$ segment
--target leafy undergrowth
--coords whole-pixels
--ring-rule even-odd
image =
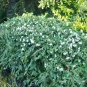
[[[0,25],[0,70],[1,74],[4,78],[8,78],[7,82],[11,85],[13,84],[18,87],[20,86],[22,87],[23,85],[27,87],[31,87],[31,85],[37,85],[40,87],[86,87],[87,83],[87,34],[86,34],[82,32],[71,29],[70,30],[70,26],[67,25],[67,23],[60,20],[54,18],[36,17],[29,14],[26,14],[21,17],[17,17],[10,20],[5,23]]]

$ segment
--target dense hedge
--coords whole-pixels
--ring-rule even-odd
[[[9,77],[10,81],[8,79],[8,82],[9,84],[14,86],[15,85],[18,87],[18,85],[23,85],[27,84],[28,86],[33,84],[37,85],[41,87],[86,87],[87,83],[87,34],[86,34],[82,32],[70,29],[70,28],[67,24],[67,22],[63,22],[60,20],[52,18],[38,17],[37,17],[30,15],[26,14],[28,15],[24,15],[21,17],[17,17],[10,20],[5,23],[0,25],[0,71],[3,77]]]

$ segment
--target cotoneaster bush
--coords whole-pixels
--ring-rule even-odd
[[[21,86],[26,85],[26,87],[31,87],[31,85],[37,85],[40,87],[86,87],[87,83],[87,34],[84,33],[79,31],[74,30],[69,28],[66,22],[63,22],[60,20],[52,18],[38,17],[37,17],[30,15],[24,15],[21,17],[17,17],[10,20],[5,23],[0,25],[0,71],[3,77],[6,78],[4,77],[10,78],[6,81],[11,85],[13,85],[17,87]],[[8,74],[7,75],[7,76],[4,75]]]

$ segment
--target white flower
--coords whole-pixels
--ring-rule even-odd
[[[34,40],[32,39],[29,40],[31,41],[29,42],[34,43]]]
[[[83,33],[83,30],[80,30],[81,33]]]
[[[84,61],[82,64],[85,65]]]
[[[48,44],[51,46],[52,46],[52,43]]]
[[[72,39],[72,43],[75,43],[75,41],[76,40]]]
[[[72,42],[69,47],[69,49],[72,49]]]
[[[66,57],[66,60],[69,60],[70,58],[71,57]]]
[[[21,37],[20,40],[21,41],[22,41]]]
[[[68,53],[69,52],[64,52],[63,55],[67,55]]]
[[[80,44],[82,44],[82,42],[77,42]]]
[[[33,32],[33,30],[28,30],[29,32]]]
[[[76,38],[77,43],[80,39],[77,35]]]
[[[24,48],[20,49],[23,51],[24,51]]]
[[[63,71],[65,69],[61,68],[60,67],[59,71]]]
[[[41,37],[44,38],[44,35]]]
[[[82,37],[83,36],[86,34],[82,33]]]
[[[30,41],[28,40],[27,38],[26,42]]]
[[[6,27],[8,26],[7,24]]]
[[[25,39],[23,39],[23,42],[25,42]]]
[[[58,35],[62,34],[60,33],[59,31]]]
[[[80,58],[78,61],[79,62],[81,62]]]
[[[56,37],[55,34],[54,37]]]
[[[74,68],[77,66],[75,65],[71,66]]]
[[[87,35],[85,37],[87,40]]]
[[[58,47],[61,48],[63,46],[61,45]]]
[[[48,39],[49,42],[52,40]],[[47,35],[47,37],[48,37],[48,36]]]
[[[73,33],[71,29],[70,32],[71,33]]]
[[[55,56],[56,57],[57,57],[56,53]]]
[[[80,46],[78,49],[78,53],[80,50]]]
[[[24,26],[26,26],[26,23],[24,23]]]
[[[65,43],[66,42],[61,42],[61,45],[64,45]]]
[[[55,26],[53,26],[51,27],[55,29]]]
[[[66,32],[66,30],[63,31]]]
[[[27,32],[24,34],[27,35]]]
[[[75,57],[75,54],[73,54],[72,57]]]
[[[58,69],[60,69],[59,65],[57,68]]]
[[[17,30],[21,30],[20,26],[19,28],[18,26]]]
[[[77,44],[73,44],[73,47],[77,47]]]
[[[24,46],[27,44],[23,43],[23,47]]]
[[[36,46],[40,46],[41,45],[37,43]]]
[[[53,58],[48,59],[51,61],[52,59]]]
[[[42,33],[39,34],[42,35]]]
[[[32,43],[27,43],[30,45]]]
[[[47,63],[46,64],[45,62],[44,67],[47,67]]]
[[[48,36],[45,37],[48,38]],[[50,40],[50,39],[49,38],[49,40]]]
[[[54,52],[50,51],[51,54]]]
[[[66,26],[70,25],[68,24],[70,23],[66,22]]]

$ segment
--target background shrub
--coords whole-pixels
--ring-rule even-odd
[[[70,0],[47,0],[43,1],[45,0],[40,0],[39,3],[40,3],[39,7],[43,9],[45,8],[49,8],[50,10],[53,14],[53,15],[58,17],[59,18],[66,19],[70,19],[70,18],[78,13],[78,10],[81,8],[79,8],[81,3],[85,1],[83,0],[77,0],[79,1],[75,0],[74,1]]]
[[[74,17],[73,18],[74,21],[71,23],[73,23],[73,27],[79,30],[84,30],[82,31],[87,32],[87,26],[86,28],[87,24],[87,10],[86,5],[87,7],[87,1],[85,1],[81,3],[80,8],[78,14]]]
[[[82,31],[80,32],[76,30],[72,30],[67,24],[68,23],[64,21],[64,22],[58,19],[52,18],[47,18],[39,16],[37,17],[33,16],[30,14],[25,14],[21,17],[19,17],[13,18],[5,23],[0,25],[0,67],[1,67],[0,71],[2,74],[2,76],[7,77],[3,75],[3,70],[4,71],[9,70],[9,72],[4,72],[5,73],[10,73],[6,75],[8,76],[11,81],[7,80],[10,85],[14,85],[18,86],[20,85],[24,85],[28,84],[28,86],[33,84],[38,85],[41,87],[73,87],[71,86],[78,87],[86,87],[87,83],[87,38],[87,34],[83,33]]]
[[[14,16],[22,15],[22,14],[27,12],[31,12],[35,15],[47,14],[48,17],[55,17],[63,19],[61,20],[66,20],[70,21],[73,26],[73,28],[79,30],[84,30],[82,31],[87,32],[87,7],[86,8],[87,4],[87,1],[85,0],[72,0],[74,1],[70,0],[44,0],[46,1],[42,0],[0,0],[0,23],[1,23],[8,19],[9,18],[16,17]]]
[[[3,0],[5,1],[1,0],[0,1],[0,23],[1,23],[6,20],[6,10],[8,2],[8,0]]]
[[[48,9],[49,9],[48,14],[52,15],[53,17],[57,17],[62,19],[63,20],[68,20],[72,23],[73,27],[74,28],[78,30],[84,30],[82,31],[87,32],[87,26],[86,28],[87,24],[87,6],[86,8],[87,4],[87,1],[85,0],[72,0],[74,1],[70,0],[47,0],[43,1],[45,0],[41,0],[39,1],[40,5],[39,3],[39,8],[45,9],[43,8]]]

